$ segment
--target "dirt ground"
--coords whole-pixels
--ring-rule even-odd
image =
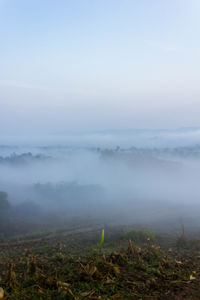
[[[155,235],[151,231],[124,226],[106,226],[105,231],[105,239],[100,247],[99,243],[101,235],[102,225],[72,229],[60,229],[55,232],[41,233],[17,237],[0,243],[0,287],[5,299],[123,299],[142,299],[146,300],[165,299],[200,299],[200,243],[198,239],[186,237],[182,233],[179,237],[169,236],[171,234]]]

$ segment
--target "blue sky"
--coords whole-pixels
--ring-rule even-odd
[[[199,126],[200,104],[200,0],[194,0],[53,0],[0,0],[0,131],[2,135],[11,134],[44,133],[86,130],[95,130],[135,128],[170,128],[186,126]]]

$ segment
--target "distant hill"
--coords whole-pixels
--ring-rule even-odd
[[[49,135],[44,135],[32,138],[33,137],[25,137],[21,138],[15,137],[15,139],[9,139],[9,137],[0,138],[1,144],[7,145],[9,146],[0,146],[0,151],[6,151],[6,147],[13,145],[22,146],[41,146],[46,147],[50,146],[59,147],[96,147],[111,148],[119,146],[124,148],[135,147],[146,147],[150,148],[165,147],[176,147],[200,145],[200,127],[186,127],[188,128],[168,129],[116,129],[99,131],[75,132],[65,132]]]

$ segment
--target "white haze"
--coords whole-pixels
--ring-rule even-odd
[[[200,188],[199,184],[200,172],[200,147],[191,144],[176,148],[172,147],[170,142],[168,148],[160,148],[161,142],[158,136],[154,138],[154,148],[148,147],[116,148],[124,138],[120,132],[122,139],[119,138],[114,148],[108,147],[97,149],[95,145],[98,138],[90,140],[91,148],[81,147],[81,143],[78,147],[71,147],[65,145],[44,147],[16,146],[1,146],[0,179],[0,190],[8,192],[10,202],[14,205],[28,201],[36,202],[43,211],[54,210],[66,210],[74,214],[89,213],[93,215],[105,216],[119,220],[139,221],[156,221],[185,218],[195,221],[200,213]],[[164,136],[166,143],[166,136],[172,140],[174,136],[178,137],[176,142],[182,141],[182,137],[191,134],[191,139],[198,139],[199,131],[190,129],[180,133],[174,132],[172,139],[167,131]],[[147,133],[142,132],[140,137],[137,131],[136,144],[143,141]],[[129,147],[135,144],[129,141]],[[113,139],[117,137],[115,132]],[[106,145],[106,139],[103,144]]]
[[[15,146],[15,152],[21,151],[22,147],[27,150],[36,146],[66,146],[70,148],[73,147],[102,147],[107,148],[119,146],[127,148],[135,146],[138,147],[169,147],[188,146],[192,146],[199,143],[200,139],[200,127],[194,127],[192,128],[179,128],[175,130],[154,130],[147,129],[113,130],[95,131],[73,132],[59,133],[40,135],[14,135],[16,136],[1,135],[1,145]],[[0,154],[1,154],[4,149],[0,149]]]

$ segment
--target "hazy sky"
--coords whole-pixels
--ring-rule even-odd
[[[113,128],[169,128],[187,126],[200,126],[200,0],[39,0],[0,0],[0,131],[1,135],[36,133],[53,133],[77,130],[101,130]]]

